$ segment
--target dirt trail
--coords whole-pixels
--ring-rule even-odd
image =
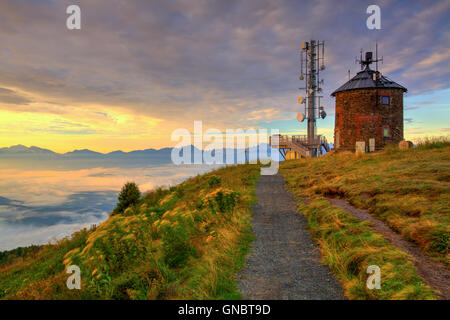
[[[404,239],[389,228],[385,223],[369,214],[366,210],[357,209],[342,199],[328,198],[329,201],[334,205],[339,207],[355,217],[361,220],[369,221],[372,225],[372,229],[384,236],[392,245],[408,253],[411,257],[411,261],[415,266],[419,274],[428,285],[441,293],[441,298],[448,300],[450,299],[450,271],[445,265],[431,260],[427,255],[423,253],[421,249],[410,242]]]
[[[291,194],[284,187],[284,180],[280,174],[273,176],[261,176],[256,185],[256,192],[259,202],[252,208],[254,212],[252,219],[253,231],[257,237],[252,244],[252,252],[248,255],[244,269],[238,276],[240,280],[239,289],[245,299],[334,299],[345,299],[340,285],[326,266],[320,263],[321,258],[318,245],[312,240],[309,232],[305,228],[307,223],[305,218],[296,212],[296,202]]]

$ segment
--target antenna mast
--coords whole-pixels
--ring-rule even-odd
[[[360,52],[360,60],[359,60],[361,63],[362,59],[362,54],[363,50],[361,47]],[[363,64],[361,64],[361,70],[363,70]]]
[[[376,71],[378,75],[378,42],[376,39],[376,61],[375,59],[376,63]]]
[[[356,63],[359,63],[361,66],[361,70],[363,70],[365,65],[366,69],[370,67],[368,66],[374,62],[376,63],[376,74],[378,78],[378,63],[379,61],[383,62],[383,58],[379,59],[378,58],[378,43],[376,43],[376,57],[374,61],[373,56],[373,52],[370,51],[365,53],[365,60],[362,59],[362,48],[361,51],[361,57],[358,61],[358,59],[356,59]]]
[[[378,67],[378,63],[380,60],[383,64],[383,55],[381,59],[378,59],[378,41],[376,41],[376,61],[375,59],[376,65],[376,71],[377,77],[379,76]]]
[[[307,104],[307,112],[306,117],[308,121],[307,136],[309,144],[314,144],[316,137],[316,119],[320,117],[323,119],[326,117],[326,113],[320,105],[320,98],[323,97],[318,95],[322,90],[321,86],[324,80],[320,80],[320,71],[325,70],[324,57],[324,49],[325,41],[309,40],[311,41],[302,43],[300,76],[299,80],[305,80],[305,88],[307,100],[305,98],[305,110]]]

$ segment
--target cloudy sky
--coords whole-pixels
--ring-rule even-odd
[[[128,0],[0,0],[0,148],[16,144],[33,145],[62,152],[86,148],[104,152],[120,149],[126,151],[153,147],[158,148],[174,145],[170,138],[172,131],[178,128],[192,129],[194,120],[202,120],[205,128],[277,128],[286,133],[305,133],[305,124],[294,121],[295,115],[301,109],[296,102],[299,91],[299,53],[302,41],[313,39],[326,40],[326,69],[323,73],[325,98],[323,103],[329,116],[319,122],[319,132],[331,139],[334,125],[334,101],[329,94],[348,79],[348,69],[353,76],[359,68],[354,61],[360,49],[373,50],[378,39],[380,55],[385,57],[380,71],[409,89],[405,99],[405,137],[412,140],[424,135],[445,135],[450,133],[450,0],[432,1],[385,1],[219,0],[176,0],[172,1]],[[82,30],[67,30],[66,25],[66,7],[77,3],[81,8]],[[381,30],[369,30],[366,26],[366,7],[377,3],[381,8]]]

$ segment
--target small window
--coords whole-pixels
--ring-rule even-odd
[[[390,105],[390,96],[381,96],[381,101],[382,105]]]
[[[390,129],[388,127],[384,127],[386,128],[383,128],[383,137],[386,138],[390,138]]]

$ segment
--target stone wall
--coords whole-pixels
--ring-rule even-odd
[[[376,150],[383,149],[387,143],[397,144],[403,140],[403,91],[400,89],[359,89],[346,91],[336,93],[335,135],[334,142],[336,150],[355,150],[355,143],[358,141],[364,141],[367,147],[369,144],[369,139],[374,138]],[[382,105],[381,96],[390,96],[390,105]],[[384,137],[385,133],[389,133],[389,137]],[[384,132],[386,128],[389,132]]]

